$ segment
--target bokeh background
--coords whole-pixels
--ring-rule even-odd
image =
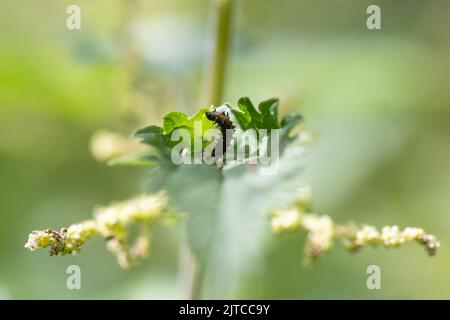
[[[308,127],[318,135],[312,148],[307,177],[313,191],[313,205],[316,212],[329,215],[338,222],[350,220],[378,225],[420,226],[439,236],[442,245],[436,256],[430,259],[418,245],[407,245],[398,250],[364,248],[359,254],[350,254],[338,246],[325,255],[314,268],[303,268],[301,261],[305,234],[299,233],[274,238],[261,252],[263,259],[246,273],[234,298],[310,299],[381,299],[450,299],[449,249],[450,209],[450,2],[417,0],[389,1],[237,0],[233,28],[233,44],[227,78],[226,101],[235,102],[243,95],[258,101],[275,96],[281,98],[281,113],[297,110],[304,114]],[[158,123],[166,111],[194,112],[199,106],[205,62],[205,46],[208,38],[210,2],[205,0],[98,1],[22,1],[0,0],[0,299],[87,298],[160,299],[181,297],[178,270],[180,228],[161,226],[155,230],[151,257],[135,268],[123,271],[106,250],[102,239],[91,240],[78,257],[49,258],[44,249],[32,254],[22,247],[32,229],[56,228],[89,218],[93,207],[129,197],[141,191],[147,170],[141,168],[109,167],[95,160],[89,150],[91,135],[101,128],[128,134],[143,124]],[[382,30],[371,31],[366,28],[366,8],[371,4],[380,5],[382,12]],[[66,290],[66,267],[77,263],[82,269],[82,290]],[[81,6],[81,30],[70,31],[65,28],[66,9],[71,3]],[[380,265],[382,273],[382,290],[368,290],[366,268],[372,264]]]

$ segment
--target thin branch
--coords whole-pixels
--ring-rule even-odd
[[[205,106],[214,105],[218,105],[222,103],[226,73],[226,69],[228,57],[231,29],[231,25],[233,10],[234,0],[213,0],[213,7],[212,11],[213,15],[213,34],[207,54],[207,58],[209,61],[206,65],[203,96],[203,102]]]
[[[218,105],[222,103],[226,73],[230,38],[230,34],[233,6],[233,0],[212,0],[213,4],[212,12],[213,16],[213,36],[207,54],[208,63],[206,65],[203,96],[203,102],[206,106],[213,105]],[[196,255],[188,243],[183,249],[183,254],[186,258],[184,268],[181,272],[188,277],[185,281],[187,284],[187,291],[188,299],[199,299],[201,292],[201,284],[204,274],[204,267],[201,258]]]

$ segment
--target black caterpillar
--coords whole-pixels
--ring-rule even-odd
[[[227,130],[234,130],[235,127],[232,122],[227,111],[220,112],[214,111],[204,113],[209,121],[213,121],[217,125],[220,130],[221,134],[221,138],[216,145],[222,144],[222,149],[219,148],[217,151],[219,151],[217,155],[222,156],[226,151],[228,147],[231,140],[231,136],[229,139],[226,138]],[[216,151],[217,147],[216,146],[211,154],[212,157],[216,157]]]

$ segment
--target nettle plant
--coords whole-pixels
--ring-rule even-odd
[[[238,282],[232,275],[239,274],[259,252],[268,235],[271,227],[274,234],[306,230],[305,263],[311,264],[337,241],[350,251],[356,251],[365,246],[397,247],[405,242],[414,241],[424,246],[429,255],[433,255],[440,244],[435,236],[426,233],[423,229],[408,227],[402,230],[395,226],[385,226],[380,230],[372,226],[349,223],[336,225],[329,216],[312,213],[310,200],[311,192],[303,182],[302,175],[310,134],[299,126],[302,117],[294,112],[278,120],[278,99],[271,99],[260,103],[257,110],[249,98],[241,98],[235,107],[228,104],[215,108],[203,108],[190,117],[180,112],[171,112],[163,118],[163,127],[150,126],[137,130],[134,135],[150,148],[131,156],[113,157],[110,163],[117,164],[144,165],[152,168],[149,176],[151,193],[144,194],[132,199],[96,209],[92,220],[84,221],[56,231],[50,229],[31,232],[25,247],[31,250],[48,247],[51,256],[79,253],[84,243],[94,236],[106,238],[106,248],[115,255],[119,264],[126,269],[148,253],[151,229],[161,223],[181,222],[185,224],[185,240],[194,262],[195,278],[207,276],[210,283],[220,282],[219,287],[232,289]],[[138,224],[142,229],[138,235],[132,237],[132,228]],[[244,150],[234,153],[234,158],[227,157],[231,149]]]
[[[434,255],[440,244],[435,236],[428,234],[421,228],[386,226],[379,229],[371,225],[350,223],[336,224],[329,216],[314,214],[311,204],[311,191],[305,182],[304,171],[311,135],[302,125],[302,117],[296,113],[286,115],[280,119],[278,115],[279,99],[268,99],[255,107],[249,98],[242,98],[235,104],[221,104],[233,6],[233,0],[213,0],[214,33],[205,82],[206,105],[219,105],[219,107],[201,108],[191,117],[179,112],[172,112],[163,117],[163,126],[150,126],[137,130],[133,142],[115,133],[99,132],[94,136],[92,150],[95,157],[113,164],[149,166],[147,192],[132,199],[94,209],[93,218],[56,231],[50,229],[33,231],[24,246],[32,251],[48,247],[51,256],[79,253],[85,242],[94,237],[105,238],[107,249],[115,255],[120,266],[127,268],[149,254],[151,230],[160,224],[183,224],[181,274],[185,281],[187,298],[199,298],[203,290],[212,298],[231,297],[239,285],[240,277],[255,264],[265,243],[271,239],[271,235],[302,231],[306,237],[304,260],[309,266],[337,242],[350,251],[357,251],[366,246],[397,247],[406,242],[416,242],[425,247],[429,255]],[[146,146],[144,150],[137,151],[136,137]]]

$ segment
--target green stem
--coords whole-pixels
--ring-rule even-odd
[[[201,267],[200,261],[188,243],[186,242],[183,247],[181,253],[181,270],[180,268],[182,284],[184,288],[185,296],[183,296],[183,299],[196,300],[200,299],[201,286],[203,274]]]
[[[230,39],[233,4],[234,0],[212,0],[213,4],[213,21],[214,33],[208,50],[208,57],[209,61],[206,66],[203,99],[203,103],[206,105],[220,105],[222,102],[225,82],[226,70]]]
[[[213,26],[213,33],[210,45],[208,49],[204,85],[203,100],[203,104],[207,106],[212,105],[219,105],[222,103],[225,80],[225,74],[229,49],[231,22],[233,6],[234,0],[212,0]],[[186,294],[189,299],[200,299],[202,285],[205,269],[205,261],[196,255],[188,243],[184,249],[185,260],[183,268],[187,278]]]

